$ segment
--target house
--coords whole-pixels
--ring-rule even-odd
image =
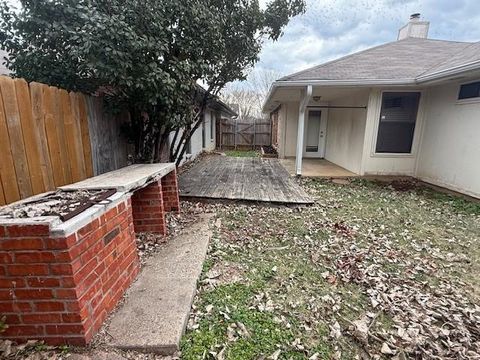
[[[217,97],[215,97],[209,101],[203,114],[203,119],[201,124],[192,135],[188,144],[186,152],[181,163],[195,159],[198,155],[204,151],[212,151],[216,149],[218,140],[217,133],[217,126],[219,126],[220,120],[225,118],[228,119],[237,116],[235,111]],[[174,133],[170,134],[170,143],[173,143]]]
[[[429,22],[421,21],[415,13],[398,34],[398,40],[343,57],[284,77],[274,82],[264,104],[263,111],[269,113],[274,122],[274,142],[281,158],[295,157],[295,174],[302,175],[302,161],[306,158],[321,158],[359,175],[397,175],[412,176],[427,182],[480,198],[480,42],[473,43],[427,39]]]

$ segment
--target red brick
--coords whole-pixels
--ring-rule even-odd
[[[52,299],[53,297],[53,293],[51,289],[17,289],[13,292],[15,292],[15,297],[19,299],[32,299],[30,300],[39,299]]]
[[[0,238],[3,237],[7,236],[6,235],[6,231],[4,226],[0,226]]]
[[[8,239],[0,240],[0,250],[39,250],[43,249],[43,242],[41,238],[33,238],[30,237],[26,238]]]
[[[0,281],[0,288],[9,289],[25,287],[25,280],[22,278],[12,278],[4,279],[6,278],[1,278]]]
[[[73,271],[72,266],[71,264],[51,264],[50,267],[51,273],[54,275],[73,275]]]
[[[11,254],[7,252],[0,252],[0,264],[8,264],[13,262],[13,258],[12,254]]]
[[[49,274],[49,272],[48,265],[43,264],[39,264],[19,265],[13,264],[11,265],[7,265],[7,270],[10,276],[14,276],[25,275],[30,276],[41,275],[45,275]]]
[[[35,305],[35,310],[39,312],[47,312],[64,311],[65,309],[65,305],[63,302],[53,301],[49,301],[47,302],[36,302]]]
[[[68,325],[63,324],[59,325],[46,325],[45,328],[47,334],[52,335],[79,335],[83,333],[84,333],[85,329],[84,329],[83,325]]]
[[[43,329],[41,326],[29,325],[12,325],[14,326],[10,326],[2,333],[2,337],[9,337],[30,336],[37,336],[42,335],[44,334]]]
[[[36,288],[55,288],[60,286],[60,280],[56,278],[46,277],[36,277],[32,278],[28,278],[27,281],[28,286]]]
[[[81,323],[83,320],[82,316],[79,314],[71,313],[67,313],[69,314],[62,314],[62,322],[69,323]]]
[[[62,317],[61,314],[57,313],[47,313],[43,314],[24,314],[22,315],[22,319],[25,324],[39,324],[54,323],[58,323],[62,321]]]
[[[5,323],[10,326],[14,324],[21,324],[22,322],[19,315],[17,314],[8,314],[3,316],[5,316]]]
[[[30,312],[32,311],[32,307],[30,303],[26,302],[0,302],[0,313],[17,312]]]
[[[49,225],[11,225],[6,227],[7,231],[9,237],[14,237],[35,236],[44,236],[49,235]]]
[[[55,298],[58,299],[77,299],[77,293],[75,289],[56,289],[55,292]]]
[[[45,248],[54,250],[61,249],[68,249],[75,245],[77,242],[77,234],[75,233],[65,238],[48,238],[44,240],[45,244]]]
[[[35,252],[20,252],[15,254],[15,263],[27,264],[30,263],[41,263],[54,262],[55,260],[55,254],[52,252],[44,252],[39,251]]]

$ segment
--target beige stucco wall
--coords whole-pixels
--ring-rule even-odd
[[[416,172],[417,177],[428,182],[463,192],[480,198],[480,102],[460,104],[456,102],[460,84],[452,84],[430,88],[426,109],[424,129]]]
[[[361,170],[363,147],[364,143],[367,109],[344,109],[329,109],[326,142],[326,147],[325,158],[330,161],[348,170],[358,174]],[[365,88],[365,90],[346,99],[341,99],[328,103],[332,106],[365,106],[368,102],[370,90]]]
[[[414,176],[417,154],[418,153],[427,96],[427,92],[421,89],[401,89],[405,91],[422,91],[421,95],[411,154],[375,154],[376,139],[380,115],[382,96],[382,91],[402,91],[399,89],[375,89],[371,91],[368,104],[367,117],[365,132],[362,168],[360,172],[361,175],[369,174],[378,175],[395,175]]]

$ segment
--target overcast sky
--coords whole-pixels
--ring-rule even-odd
[[[344,55],[387,42],[396,40],[398,29],[408,22],[410,14],[419,12],[424,20],[430,21],[429,38],[462,41],[480,41],[480,0],[307,0],[307,10],[305,14],[292,20],[285,30],[284,36],[275,43],[269,42],[265,44],[255,69],[273,69],[284,75],[307,68]],[[263,4],[269,0],[260,0]]]

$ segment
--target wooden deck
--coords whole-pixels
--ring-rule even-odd
[[[215,199],[244,200],[290,204],[309,204],[313,202],[307,194],[293,179],[277,159],[249,158],[238,158],[222,156],[208,156],[180,175],[179,180],[180,196],[185,197]]]

